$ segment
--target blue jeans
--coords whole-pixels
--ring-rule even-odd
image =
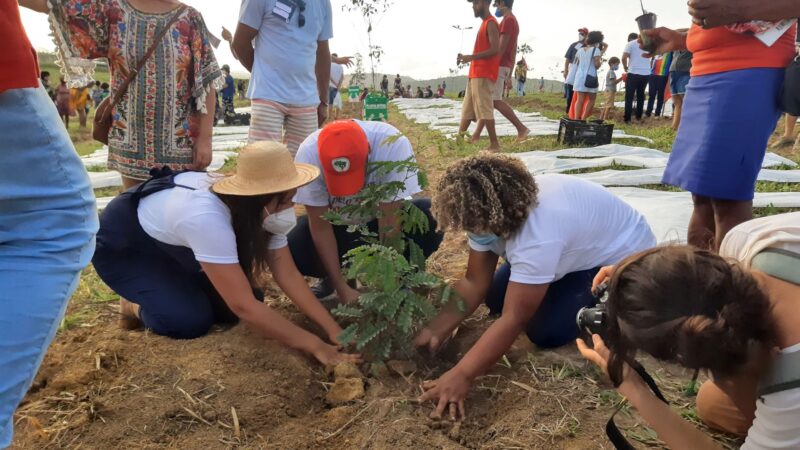
[[[524,92],[525,82],[517,80],[517,96],[523,96],[524,94]]]
[[[62,319],[68,301],[77,285],[80,272],[88,263],[93,252],[98,222],[94,196],[89,179],[52,102],[42,87],[4,91],[0,93],[0,199],[0,316],[0,449],[11,444],[14,411],[27,392]]]
[[[556,348],[572,342],[579,336],[579,330],[576,324],[577,313],[581,308],[593,305],[595,301],[591,293],[592,280],[600,268],[592,269],[570,273],[559,280],[550,284],[546,294],[533,318],[529,322],[526,328],[526,333],[529,339],[540,348]],[[503,306],[511,270],[510,264],[506,263],[497,270],[491,287],[485,302],[490,309],[491,314],[502,314]]]
[[[337,88],[333,87],[329,87],[329,100],[328,104],[331,105],[334,103],[336,95],[339,92]]]

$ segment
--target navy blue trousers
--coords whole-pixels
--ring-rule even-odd
[[[298,269],[302,275],[317,278],[324,278],[326,274],[316,250],[311,234],[307,216],[298,217],[297,225],[288,236],[289,248]],[[431,199],[414,199],[412,203],[416,206],[428,217],[429,229],[427,233],[413,233],[407,236],[422,249],[424,256],[428,257],[438,249],[443,239],[443,233],[436,232],[437,224],[430,213]],[[365,244],[358,233],[348,233],[347,226],[334,225],[333,229],[337,244],[340,262],[348,251]],[[379,230],[377,218],[368,224],[369,230],[377,234]]]
[[[581,308],[593,305],[595,301],[591,293],[592,280],[601,268],[597,268],[571,273],[550,285],[542,302],[534,316],[529,322],[526,328],[526,334],[533,343],[542,348],[556,348],[573,342],[580,334],[576,324],[577,313]],[[486,298],[486,304],[493,315],[502,314],[506,292],[511,272],[511,267],[509,263],[505,263],[496,271],[491,288]]]
[[[140,317],[145,327],[157,334],[179,339],[191,339],[205,335],[214,323],[235,323],[238,319],[229,309],[195,259],[191,249],[164,244],[147,235],[139,223],[137,213],[138,201],[132,198],[132,192],[128,191],[115,198],[100,215],[100,229],[97,240],[97,247],[92,262],[99,276],[111,289],[122,297],[140,306]]]

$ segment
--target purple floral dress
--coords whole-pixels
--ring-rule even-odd
[[[130,86],[128,92],[113,112],[113,124],[109,137],[109,153],[108,168],[130,178],[147,180],[151,168],[168,165],[175,170],[187,169],[193,163],[193,115],[207,113],[205,103],[210,89],[221,89],[224,80],[209,42],[206,27],[200,12],[188,7],[164,38]],[[58,62],[70,85],[87,85],[93,74],[95,63],[87,60],[107,58],[112,76],[111,91],[115,92],[150,47],[159,32],[170,20],[176,11],[161,13],[145,13],[135,9],[127,0],[51,0],[50,22],[58,49]]]

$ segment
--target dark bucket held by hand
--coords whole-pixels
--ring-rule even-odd
[[[636,18],[640,33],[640,37],[642,44],[642,48],[650,53],[655,50],[656,43],[651,40],[648,36],[644,34],[644,30],[650,30],[656,28],[657,20],[657,15],[653,13],[646,13]]]

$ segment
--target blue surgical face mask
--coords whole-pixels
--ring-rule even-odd
[[[499,240],[499,238],[497,235],[489,233],[487,234],[476,234],[467,232],[469,239],[479,245],[484,246],[489,246]]]
[[[498,18],[502,18],[503,16],[503,14],[500,8],[496,8],[495,12],[495,16]]]
[[[618,65],[613,65],[615,66],[611,66],[612,70],[616,71],[617,69],[618,71],[619,67]]]

